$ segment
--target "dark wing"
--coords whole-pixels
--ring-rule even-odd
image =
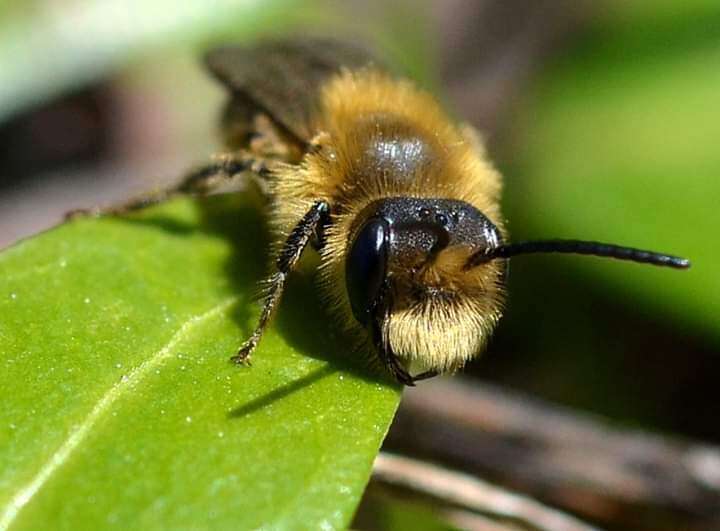
[[[263,111],[281,127],[304,143],[309,141],[313,135],[311,128],[312,118],[317,111],[319,86],[331,76],[339,72],[343,68],[355,69],[371,64],[377,65],[371,54],[359,47],[344,42],[326,39],[307,39],[268,42],[246,47],[236,46],[214,49],[207,54],[206,63],[212,74],[231,90],[233,96],[244,100]]]

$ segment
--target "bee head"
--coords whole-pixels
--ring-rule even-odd
[[[501,244],[502,238],[498,229],[487,217],[470,205],[461,201],[442,199],[392,198],[377,201],[368,206],[358,217],[362,221],[352,240],[346,262],[346,286],[353,313],[357,321],[367,326],[373,313],[378,311],[383,293],[391,289],[397,294],[398,288],[421,296],[423,292],[442,290],[443,278],[436,278],[435,282],[429,281],[429,273],[441,253],[461,246],[464,259],[481,249],[494,248]],[[459,271],[465,261],[457,263]]]
[[[358,214],[357,230],[353,230],[345,265],[346,287],[353,315],[360,324],[371,331],[376,347],[409,362],[419,361],[422,366],[443,371],[456,369],[481,350],[500,317],[508,258],[531,253],[567,253],[599,256],[682,269],[689,267],[689,261],[680,257],[610,244],[579,240],[544,240],[504,244],[500,229],[486,216],[470,204],[458,200],[399,197],[375,201]]]
[[[373,202],[359,214],[357,227],[353,232],[345,265],[346,288],[354,317],[364,327],[374,332],[376,343],[383,341],[405,346],[396,353],[401,358],[422,358],[425,350],[440,350],[457,342],[446,338],[448,334],[485,337],[489,321],[499,317],[498,286],[504,280],[504,261],[498,261],[484,271],[479,268],[469,272],[464,267],[469,257],[480,250],[491,249],[503,244],[500,231],[487,217],[471,205],[458,200],[413,198],[390,198]],[[415,337],[406,346],[404,340],[388,337],[388,328],[394,319],[396,324],[406,322],[415,329],[402,332],[406,337]],[[472,333],[458,329],[458,324],[474,313],[484,312],[489,320],[483,321],[481,315],[471,322],[477,330]],[[463,352],[462,359],[469,357],[478,352]],[[436,327],[444,329],[420,336]],[[489,287],[490,293],[483,292]],[[487,301],[479,303],[485,297]]]

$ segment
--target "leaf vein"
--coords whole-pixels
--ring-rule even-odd
[[[41,467],[32,479],[14,494],[0,516],[0,531],[4,531],[9,528],[20,512],[47,482],[56,470],[66,462],[73,452],[87,437],[96,423],[126,391],[135,385],[164,361],[172,356],[174,350],[192,331],[198,325],[221,314],[238,300],[237,295],[226,299],[220,303],[203,313],[192,317],[185,322],[170,339],[167,344],[132,370],[128,374],[109,389],[99,400],[85,419],[71,431],[68,437]]]

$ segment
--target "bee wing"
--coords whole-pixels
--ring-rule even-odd
[[[312,120],[317,109],[319,88],[323,82],[343,68],[355,69],[371,64],[377,64],[371,54],[361,48],[348,43],[327,39],[306,39],[262,43],[251,47],[234,46],[218,48],[210,51],[205,58],[207,66],[213,75],[231,91],[234,97],[238,97],[263,111],[278,125],[304,143],[313,137]]]

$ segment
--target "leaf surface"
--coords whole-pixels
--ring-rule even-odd
[[[256,283],[265,270],[267,240],[259,211],[240,196],[224,196],[197,203],[182,199],[125,219],[79,220],[21,243],[0,254],[0,380],[3,391],[0,430],[0,529],[58,529],[339,528],[348,524],[370,474],[372,463],[399,401],[399,390],[365,369],[342,335],[335,333],[316,296],[311,275],[295,275],[277,317],[257,351],[251,368],[237,368],[227,361],[254,324],[259,310],[252,300]]]

